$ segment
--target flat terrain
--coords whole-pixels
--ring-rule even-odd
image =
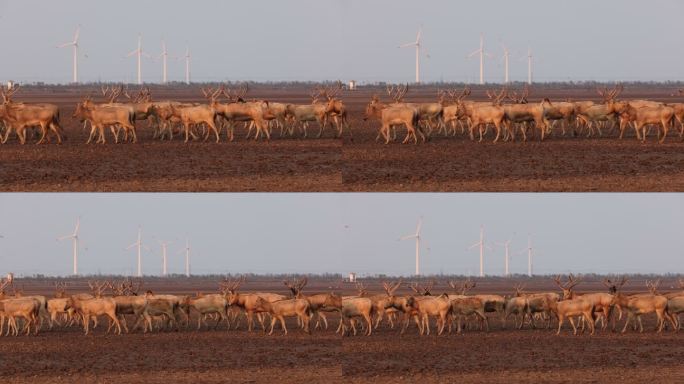
[[[653,319],[647,318],[645,334],[631,332],[621,335],[605,331],[594,335],[572,336],[566,327],[561,336],[555,336],[551,330],[503,330],[499,321],[491,317],[491,332],[467,331],[462,335],[419,336],[414,326],[401,338],[397,329],[382,327],[370,337],[361,336],[341,338],[332,330],[316,331],[310,336],[297,329],[293,321],[289,323],[290,335],[265,336],[259,331],[249,334],[242,324],[241,329],[168,332],[149,334],[105,335],[99,327],[92,336],[84,336],[76,328],[47,331],[33,337],[0,337],[0,380],[10,383],[122,382],[141,383],[174,382],[329,382],[333,383],[364,382],[457,382],[470,383],[493,382],[606,382],[633,383],[651,381],[662,383],[680,382],[684,372],[684,333],[653,333]],[[216,288],[216,282],[180,279],[146,281],[145,286],[157,292],[187,293],[201,290],[208,292]],[[344,293],[353,293],[353,285],[327,281],[310,281],[307,291],[312,293],[333,290]],[[492,292],[510,293],[511,281],[480,280],[473,293]],[[264,290],[284,293],[280,280],[261,280],[245,284],[244,290]],[[22,281],[26,293],[49,293],[51,281]],[[528,282],[528,290],[556,290],[547,279]],[[588,291],[603,290],[599,282],[578,285]],[[71,285],[72,292],[83,291],[85,280]],[[643,282],[631,281],[627,287],[643,287]],[[367,282],[371,290],[378,289],[379,282]],[[672,282],[664,281],[662,286],[669,286]],[[398,294],[409,293],[403,289]]]
[[[61,118],[69,139],[62,145],[20,145],[13,139],[0,147],[0,162],[3,172],[0,181],[0,191],[574,191],[684,191],[684,145],[674,129],[665,144],[658,145],[653,134],[647,143],[637,142],[631,131],[624,140],[617,140],[615,132],[596,138],[561,136],[559,130],[545,142],[491,143],[491,137],[482,143],[472,142],[465,136],[442,137],[435,134],[428,143],[419,145],[383,144],[375,141],[379,122],[363,120],[363,110],[373,93],[386,98],[384,88],[366,88],[340,95],[349,108],[353,138],[335,139],[329,127],[322,138],[280,137],[277,131],[270,143],[245,140],[243,127],[238,128],[235,142],[183,144],[180,140],[161,142],[153,140],[146,122],[138,122],[139,144],[86,145],[87,133],[71,116],[77,101],[85,94],[100,91],[93,88],[54,87],[50,88],[27,87],[15,96],[16,101],[57,103],[61,109]],[[292,103],[308,103],[310,89],[302,86],[280,87],[257,85],[252,88],[249,97]],[[554,100],[596,99],[597,95],[593,87],[573,87],[562,89],[533,89],[531,98],[547,96]],[[153,100],[202,101],[199,88],[152,88]],[[623,99],[642,98],[673,102],[683,100],[668,96],[673,90],[655,87],[650,89],[628,88],[622,95]],[[408,91],[406,101],[436,101],[436,88],[426,87]],[[474,89],[471,99],[484,99],[484,89]]]

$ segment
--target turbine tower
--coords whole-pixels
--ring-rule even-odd
[[[78,83],[78,50],[79,46],[78,43],[80,32],[80,24],[76,30],[73,41],[59,45],[58,44],[57,48],[61,48],[72,47],[73,49],[73,83]]]
[[[184,249],[181,249],[179,253],[184,252],[185,252],[185,273],[186,277],[190,277],[190,272],[191,274],[190,267],[190,251],[191,249],[189,243],[189,239],[186,238],[186,245]]]
[[[531,85],[532,83],[532,65],[533,57],[531,52],[531,48],[528,47],[528,53],[527,57],[528,65],[528,84]]]
[[[162,276],[164,277],[168,276],[167,261],[167,249],[170,242],[166,241],[158,241],[161,247],[162,251]]]
[[[504,52],[503,56],[505,73],[504,82],[505,84],[509,84],[509,62],[510,52],[506,46],[505,44],[502,44]]]
[[[142,56],[151,57],[143,51],[142,42],[142,38],[140,34],[138,37],[138,45],[137,49],[129,53],[126,57],[130,57],[136,54],[137,60],[137,85],[143,85],[142,76]]]
[[[67,235],[57,238],[58,242],[59,241],[67,239],[72,239],[73,249],[73,275],[78,275],[78,252],[79,238],[78,234],[80,225],[80,216],[77,219],[75,228],[73,234]]]
[[[480,37],[480,48],[477,50],[469,54],[468,57],[469,58],[475,55],[479,54],[480,63],[480,67],[479,84],[482,85],[484,84],[484,59],[485,55],[490,56],[492,56],[485,52],[484,48],[484,44],[483,35],[481,32]]]
[[[480,259],[480,271],[479,275],[480,277],[484,277],[484,256],[485,248],[491,250],[491,247],[486,244],[484,240],[484,228],[481,224],[480,231],[480,240],[476,243],[469,247],[469,249],[472,249],[476,247],[479,247]]]
[[[509,264],[510,266],[510,247],[509,247],[512,240],[512,236],[511,238],[504,242],[496,243],[496,245],[503,246],[505,251],[505,267],[504,276],[509,277],[510,275]]]
[[[416,249],[415,270],[415,275],[418,276],[420,275],[420,244],[421,236],[420,232],[422,223],[422,216],[418,222],[417,228],[415,234],[404,236],[399,239],[400,240],[416,239]]]
[[[190,85],[190,64],[191,58],[190,53],[189,46],[186,46],[185,65],[185,80],[186,84]]]
[[[168,60],[169,56],[166,44],[164,40],[162,40],[162,51],[160,55],[158,56],[162,61],[162,84],[166,85],[168,82]]]
[[[531,242],[531,236],[532,235],[528,234],[528,245],[527,249],[528,257],[528,277],[532,277],[533,272],[532,263],[532,258],[533,250]]]
[[[137,248],[137,277],[142,277],[141,253],[142,248],[148,250],[150,249],[143,245],[142,241],[141,232],[141,228],[139,227],[138,233],[138,237],[136,242],[130,245],[126,248],[127,250],[132,248],[135,247]]]
[[[415,42],[407,43],[399,46],[399,48],[415,47],[415,83],[418,84],[420,83],[420,57],[421,43],[422,25],[419,29]]]

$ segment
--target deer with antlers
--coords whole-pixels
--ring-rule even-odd
[[[546,109],[552,106],[548,98],[544,98],[539,104],[528,103],[529,91],[529,87],[525,86],[523,93],[519,95],[517,92],[508,92],[507,97],[514,103],[503,105],[504,111],[506,115],[506,123],[507,130],[504,140],[515,139],[515,129],[511,126],[514,124],[520,124],[520,130],[523,136],[523,140],[527,141],[527,136],[526,132],[530,123],[534,123],[535,127],[540,133],[540,139],[542,142],[551,123],[546,118]]]
[[[603,90],[597,88],[597,92],[603,99],[603,104],[585,103],[576,103],[576,112],[578,121],[588,128],[587,138],[594,134],[594,126],[600,137],[602,135],[601,124],[616,121],[617,112],[615,100],[624,88],[620,85],[615,87],[609,92],[605,86]]]
[[[626,311],[628,316],[621,333],[625,333],[630,323],[634,322],[635,328],[638,323],[640,333],[643,332],[643,326],[641,318],[642,314],[655,313],[657,317],[657,324],[656,329],[658,333],[662,332],[666,319],[669,320],[675,331],[677,327],[674,320],[667,314],[668,300],[665,296],[656,295],[659,282],[654,283],[647,280],[647,286],[650,292],[646,294],[641,294],[629,296],[624,294],[618,289],[613,295],[613,300],[612,304],[619,306],[622,310]],[[624,285],[624,281],[620,286]]]
[[[647,125],[656,125],[658,128],[657,132],[659,143],[664,143],[670,127],[674,125],[675,115],[675,108],[663,105],[657,106],[645,106],[637,108],[626,102],[624,106],[616,107],[620,117],[620,138],[622,138],[626,127],[629,123],[634,123],[634,126],[637,138],[645,142],[647,134]]]
[[[57,282],[55,285],[55,294],[53,298],[47,300],[47,310],[50,316],[49,327],[51,330],[56,322],[57,326],[62,326],[59,320],[60,315],[66,323],[72,321],[74,312],[71,301],[66,292],[67,290],[67,284],[64,282]]]
[[[228,138],[229,142],[234,140],[234,127],[236,122],[249,122],[253,124],[256,129],[254,140],[258,140],[261,135],[265,136],[267,140],[270,140],[270,134],[265,116],[268,112],[269,103],[266,101],[258,101],[248,102],[244,99],[249,89],[248,84],[243,84],[238,90],[232,91],[226,88],[222,85],[212,94],[210,89],[207,93],[214,98],[210,103],[216,111],[218,116],[222,118],[228,123],[227,130]],[[219,103],[217,98],[221,95],[227,97],[228,103]]]
[[[38,145],[49,141],[48,132],[50,131],[56,136],[58,144],[62,144],[62,129],[60,125],[60,114],[59,109],[56,105],[42,103],[36,104],[16,103],[11,99],[19,89],[19,85],[13,84],[6,91],[0,88],[0,94],[3,99],[3,104],[0,108],[0,119],[6,127],[6,132],[4,138],[0,137],[3,144],[6,143],[12,131],[15,131],[22,145],[26,143],[26,129],[33,127],[40,127],[41,132],[41,136],[37,143]]]
[[[245,293],[239,292],[239,288],[245,280],[244,276],[234,280],[225,279],[221,286],[229,305],[232,306],[238,307],[244,310],[247,319],[248,331],[252,332],[254,321],[254,315],[266,312],[266,310],[259,305],[258,297],[270,302],[288,299],[286,296],[272,293]],[[263,322],[263,317],[258,317],[263,330],[265,331],[265,325]]]
[[[323,91],[318,87],[314,87],[314,89],[310,91],[311,103],[302,105],[294,104],[288,104],[286,110],[286,116],[297,124],[305,139],[308,135],[307,130],[309,126],[309,123],[316,122],[319,126],[319,132],[317,136],[319,138],[322,136],[324,128],[328,125],[328,116],[333,112],[328,112],[330,102],[329,100],[325,103],[321,102],[321,97],[325,96]],[[290,129],[290,135],[293,134],[294,125]]]
[[[420,134],[422,141],[426,142],[426,137],[419,124],[420,117],[419,111],[415,106],[402,102],[404,96],[408,90],[408,84],[405,87],[392,90],[391,95],[394,101],[394,104],[383,104],[375,94],[365,109],[364,121],[370,118],[375,118],[381,120],[381,126],[378,137],[381,135],[385,138],[385,144],[389,143],[391,137],[389,129],[403,125],[407,127],[407,134],[402,143],[406,143],[413,139],[415,144],[419,143],[416,133]]]
[[[470,120],[469,135],[471,140],[475,140],[474,133],[476,128],[479,133],[479,141],[481,142],[488,124],[493,124],[496,130],[495,143],[500,139],[501,131],[505,126],[506,120],[506,114],[501,104],[506,95],[507,90],[504,88],[498,93],[488,91],[488,95],[492,101],[490,102],[466,103],[461,101],[458,105],[462,109],[462,113]]]
[[[84,331],[87,336],[90,330],[90,320],[95,319],[99,316],[107,316],[110,321],[116,328],[117,334],[121,335],[121,326],[117,316],[117,306],[116,302],[113,298],[102,296],[107,286],[107,282],[94,281],[94,282],[89,281],[88,284],[95,296],[91,298],[85,298],[89,296],[73,295],[70,296],[74,310],[80,314],[83,321]]]
[[[348,121],[348,116],[347,109],[342,100],[337,97],[342,90],[343,89],[341,81],[337,81],[335,87],[327,87],[321,91],[321,95],[327,100],[326,105],[326,109],[325,111],[328,116],[332,118],[333,122],[337,128],[337,132],[336,137],[339,138],[342,136],[344,129],[348,130],[350,138],[353,138],[353,134]]]
[[[117,129],[122,127],[126,133],[130,131],[133,142],[137,142],[137,136],[135,132],[134,117],[134,113],[132,108],[128,106],[108,105],[95,105],[92,101],[91,97],[87,95],[82,102],[77,104],[75,111],[72,117],[80,120],[83,122],[90,121],[92,128],[87,144],[91,142],[96,131],[99,133],[96,143],[105,144],[106,140],[104,133],[104,128],[109,127],[115,139],[115,143],[118,143],[118,136]]]
[[[443,122],[439,132],[443,131],[445,136],[449,135],[449,129],[451,129],[451,134],[455,136],[457,123],[461,126],[461,133],[465,133],[465,126],[466,118],[459,105],[465,104],[465,98],[470,95],[471,91],[469,87],[465,86],[463,90],[459,93],[453,90],[438,90],[438,96],[439,102],[442,106],[442,116]]]

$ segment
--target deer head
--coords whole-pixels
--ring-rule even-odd
[[[298,297],[301,293],[302,289],[305,287],[308,282],[308,280],[306,276],[301,279],[294,278],[290,281],[286,281],[288,280],[283,281],[284,285],[288,287],[289,288],[291,292],[293,297]]]
[[[400,281],[395,283],[389,282],[383,282],[383,288],[388,296],[390,297],[394,296],[395,291],[401,286],[402,282]]]
[[[563,299],[570,299],[573,297],[573,293],[572,289],[581,281],[579,278],[576,278],[570,273],[567,280],[565,284],[561,282],[561,276],[557,275],[553,280],[559,287],[563,292]]]
[[[657,291],[661,283],[661,280],[659,279],[655,281],[653,281],[647,280],[645,283],[651,294],[656,295],[658,294]]]
[[[108,285],[106,281],[105,282],[95,281],[88,281],[88,284],[93,294],[96,298],[101,298],[104,291],[107,286]]]
[[[359,297],[363,297],[367,295],[367,290],[365,286],[362,282],[357,282],[356,284],[357,292]]]
[[[20,86],[19,85],[15,83],[10,83],[12,84],[8,86],[7,91],[0,89],[0,94],[2,95],[4,104],[8,104],[12,102],[12,96],[18,91]]]

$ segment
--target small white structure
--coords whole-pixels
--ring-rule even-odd
[[[350,272],[349,275],[349,282],[351,283],[355,283],[356,281],[356,273],[352,272]]]
[[[13,283],[14,275],[13,273],[8,273],[6,278],[10,285],[11,284]]]
[[[357,84],[355,80],[350,80],[348,84],[348,88],[351,92],[352,91],[356,90],[357,86]]]

